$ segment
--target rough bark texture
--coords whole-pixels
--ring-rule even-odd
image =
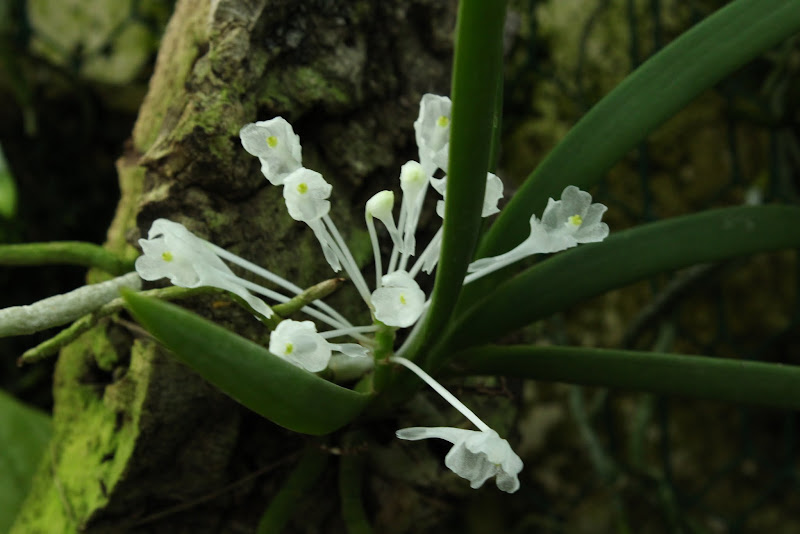
[[[302,139],[305,165],[323,173],[334,186],[333,215],[344,229],[360,227],[362,201],[397,178],[399,165],[415,156],[412,126],[422,92],[448,92],[455,2],[403,1],[179,0],[162,44],[157,66],[126,153],[118,163],[122,197],[107,239],[109,248],[135,256],[134,244],[155,218],[166,217],[186,224],[191,230],[304,286],[331,276],[309,231],[286,215],[279,188],[270,187],[259,172],[257,161],[242,150],[237,135],[242,124],[281,115],[291,122]],[[110,322],[97,327],[61,353],[55,377],[55,440],[15,527],[15,533],[104,532],[249,532],[303,447],[304,437],[290,434],[245,410],[165,355],[157,345],[124,323]],[[300,503],[303,531],[341,531],[334,476],[327,473],[306,503]],[[192,303],[193,308],[252,337],[258,335],[260,326],[243,312],[203,300]],[[397,522],[399,511],[386,503],[378,518],[378,531],[402,530],[409,520]],[[365,243],[364,232],[351,230],[350,243]]]

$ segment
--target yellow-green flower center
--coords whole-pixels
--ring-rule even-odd
[[[437,125],[442,128],[447,127],[449,124],[450,119],[448,117],[444,116],[440,116],[437,121]]]
[[[577,214],[573,215],[568,218],[568,222],[576,227],[581,225],[583,221],[581,216]]]
[[[268,146],[271,148],[275,148],[278,144],[278,138],[275,136],[269,136],[266,141],[267,141]]]
[[[404,295],[400,295],[400,297],[399,299],[401,304],[406,305],[407,303],[406,299],[405,299]]]
[[[287,343],[285,347],[285,352],[286,354],[290,354],[293,352],[293,348],[294,348],[292,343]]]
[[[297,189],[298,193],[302,194],[306,194],[308,191],[308,185],[305,183],[302,183],[298,184]]]
[[[166,262],[170,262],[174,260],[172,253],[168,251],[166,251],[162,253],[162,259]]]

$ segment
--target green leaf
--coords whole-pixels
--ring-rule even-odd
[[[800,246],[800,208],[783,206],[725,208],[661,221],[613,234],[601,243],[583,245],[555,255],[495,287],[490,295],[474,305],[459,318],[449,334],[450,346],[461,348],[491,341],[511,331],[573,305],[585,299],[657,274],[699,263],[712,262],[760,252]]]
[[[0,532],[8,532],[23,501],[29,490],[33,476],[50,439],[51,433],[51,419],[43,413],[22,404],[12,397],[0,390]]]
[[[493,135],[494,116],[502,74],[502,41],[506,1],[462,0],[459,6],[456,34],[456,44],[453,70],[451,126],[449,153],[449,163],[442,245],[430,307],[419,335],[415,337],[413,348],[408,351],[411,355],[432,340],[448,321],[460,293],[467,266],[473,255],[481,228],[481,213]]]
[[[5,157],[0,148],[0,217],[7,219],[12,219],[15,217],[17,208],[17,189],[12,175],[7,165]]]
[[[272,354],[260,346],[177,306],[124,290],[123,295],[128,307],[139,322],[171,351],[177,358],[233,399],[270,420],[293,431],[317,435],[333,432],[354,419],[369,402],[370,396],[343,388],[295,366]]]
[[[680,110],[696,96],[764,51],[774,46],[800,30],[800,0],[736,0],[703,21],[649,59],[589,111],[535,170],[503,210],[481,244],[479,256],[490,256],[509,250],[527,236],[529,216],[541,213],[548,197],[559,198],[564,186],[573,185],[586,189],[601,180],[608,169],[657,127]]]
[[[454,359],[457,363],[456,373],[463,375],[487,374],[511,376],[539,380],[652,392],[660,394],[695,397],[729,402],[796,409],[800,408],[800,367],[768,363],[663,353],[571,347],[513,346],[485,346],[458,353]]]

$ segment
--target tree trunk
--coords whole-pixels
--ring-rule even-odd
[[[422,92],[448,93],[455,3],[432,0],[402,1],[180,0],[164,37],[153,79],[125,153],[118,163],[122,197],[108,235],[108,248],[134,257],[136,244],[156,218],[164,217],[186,224],[192,231],[305,287],[332,276],[309,229],[287,217],[279,188],[271,187],[259,172],[258,162],[242,149],[237,134],[243,124],[280,115],[290,121],[301,138],[305,166],[320,171],[333,185],[333,215],[353,243],[366,243],[361,212],[364,201],[377,191],[395,185],[401,164],[416,157],[412,126]],[[102,324],[62,351],[55,376],[54,440],[13,533],[107,532],[251,532],[308,439],[286,431],[242,408],[172,359],[125,317]],[[343,530],[332,461],[315,489],[297,503],[294,532],[335,532]],[[443,512],[421,511],[417,503],[401,499],[375,476],[369,484],[377,532],[405,531],[421,513],[434,525]],[[190,302],[192,309],[253,338],[264,332],[248,314],[208,299]],[[377,437],[391,437],[393,429],[378,429]],[[345,304],[347,294],[336,296]]]

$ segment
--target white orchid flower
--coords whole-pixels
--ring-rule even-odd
[[[448,427],[412,427],[396,431],[397,438],[408,440],[417,440],[436,438],[448,441],[454,445],[445,457],[445,465],[457,475],[470,481],[471,488],[478,489],[489,479],[495,476],[497,488],[510,494],[516,492],[520,486],[518,475],[523,467],[523,462],[514,452],[507,441],[503,439],[492,429],[477,431]]]
[[[142,279],[150,281],[168,277],[173,285],[182,287],[193,288],[204,286],[215,287],[229,291],[240,297],[255,311],[266,317],[271,317],[273,312],[263,301],[250,293],[242,282],[212,250],[205,241],[195,236],[182,225],[165,219],[158,219],[153,224],[148,234],[148,239],[140,239],[139,243],[144,253],[135,262],[136,271]]]
[[[454,445],[445,457],[445,465],[456,474],[470,481],[472,489],[480,488],[489,478],[496,477],[497,488],[510,494],[516,492],[519,487],[518,474],[523,470],[523,462],[511,448],[507,441],[503,439],[446,389],[417,365],[403,357],[393,356],[388,360],[402,365],[410,370],[430,386],[477,427],[479,431],[448,427],[414,427],[397,430],[396,435],[399,439],[420,440],[430,438],[438,438],[450,441]]]
[[[295,365],[311,372],[320,372],[329,366],[333,351],[338,352],[349,358],[369,358],[369,349],[355,343],[331,343],[326,340],[326,334],[342,335],[356,331],[374,331],[374,327],[356,327],[325,333],[318,333],[315,324],[311,321],[298,321],[286,319],[280,322],[270,337],[269,349],[271,353],[282,358]]]
[[[269,351],[273,354],[284,359],[297,366],[311,372],[318,372],[327,368],[332,351],[327,341],[317,332],[315,324],[311,321],[296,321],[287,319],[281,322],[270,336]]]
[[[601,222],[602,215],[608,209],[605,205],[597,203],[591,204],[591,194],[569,185],[564,190],[560,201],[550,198],[540,221],[534,214],[530,220],[530,233],[528,238],[513,249],[500,255],[477,260],[471,263],[468,268],[469,275],[464,279],[464,285],[468,283],[534,254],[559,252],[583,243],[602,241],[609,233],[608,224]]]
[[[175,285],[186,287],[210,286],[228,290],[241,297],[258,313],[270,317],[272,312],[264,302],[248,292],[252,292],[282,303],[289,301],[291,297],[236,276],[221,260],[226,260],[296,295],[303,293],[302,288],[263,268],[194,235],[182,225],[165,219],[157,219],[149,231],[149,239],[139,241],[145,253],[138,258],[135,265],[138,275],[144,280],[154,280],[167,277]],[[302,312],[335,328],[333,334],[351,336],[361,341],[370,341],[361,333],[370,331],[370,327],[355,327],[342,315],[323,301],[316,300],[309,306],[301,307]]]
[[[575,244],[601,241],[609,235],[609,226],[605,223],[601,222],[602,216],[608,208],[604,205],[599,203],[591,204],[592,197],[589,193],[581,190],[575,186],[567,186],[564,190],[559,201],[550,198],[542,216],[542,224],[549,233],[556,236],[566,236],[571,237]]]
[[[424,94],[421,100],[418,119],[414,123],[415,134],[419,151],[420,161],[426,175],[432,176],[438,167],[447,172],[452,103],[448,97],[430,94]]]
[[[283,194],[289,214],[293,219],[307,223],[319,219],[328,214],[330,210],[330,204],[328,200],[333,187],[324,179],[320,173],[304,168],[300,168],[293,172],[285,178]]]
[[[240,139],[245,150],[252,155],[259,157],[261,164],[261,170],[265,177],[274,185],[282,185],[285,178],[290,174],[302,166],[302,156],[299,138],[294,132],[291,125],[280,116],[269,120],[248,124],[240,130]]]
[[[425,294],[411,276],[406,271],[396,271],[382,277],[382,286],[374,291],[371,296],[375,317],[386,325],[398,327],[408,327],[415,323],[423,312],[425,301]]]

